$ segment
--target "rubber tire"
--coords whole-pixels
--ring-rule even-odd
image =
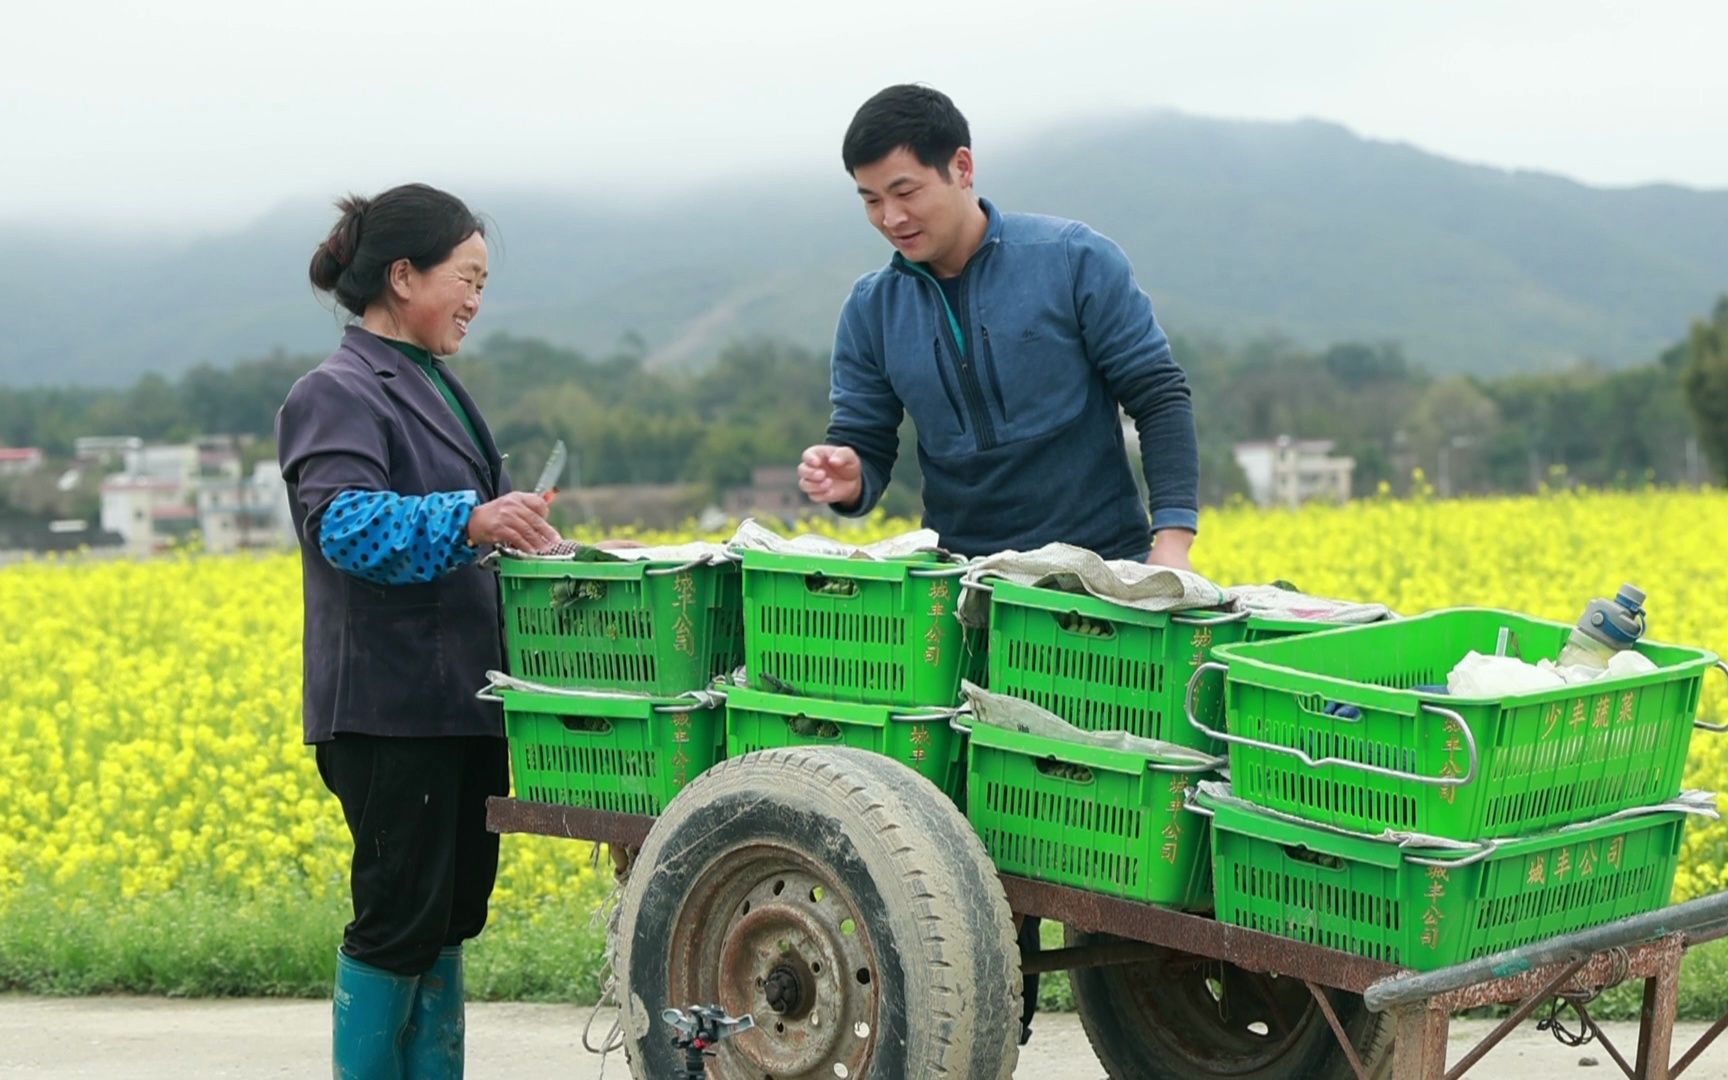
[[[824,867],[853,899],[858,922],[876,958],[877,1042],[865,1074],[873,1080],[944,1077],[960,1080],[1008,1080],[1017,1061],[1022,982],[1012,916],[993,863],[955,804],[914,771],[882,755],[849,749],[799,747],[754,753],[721,762],[702,774],[671,802],[651,830],[631,872],[612,933],[625,1047],[633,1077],[657,1080],[684,1074],[660,1011],[699,1003],[665,1001],[672,932],[690,889],[708,868],[742,845],[767,842],[791,848]],[[726,1043],[708,1069],[717,1080],[730,1078]]]
[[[1177,1040],[1167,1037],[1135,1004],[1131,986],[1137,975],[1150,986],[1167,985],[1146,977],[1148,970],[1158,970],[1150,963],[1077,969],[1068,973],[1076,1008],[1091,1046],[1111,1080],[1354,1080],[1355,1074],[1329,1026],[1317,1008],[1310,1009],[1296,1042],[1277,1060],[1262,1068],[1232,1071],[1222,1063],[1200,1061]],[[1395,1030],[1390,1016],[1369,1011],[1359,995],[1330,990],[1333,1005],[1371,1079],[1391,1077]],[[1065,928],[1065,943],[1071,946],[1113,941],[1109,935],[1088,935]]]

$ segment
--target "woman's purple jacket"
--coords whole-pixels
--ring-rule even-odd
[[[473,423],[481,445],[478,449],[426,375],[408,358],[365,329],[349,327],[337,352],[295,383],[276,419],[278,454],[301,549],[304,589],[304,736],[307,743],[325,742],[342,733],[394,736],[503,735],[499,708],[475,699],[488,670],[504,668],[499,588],[495,574],[471,562],[426,582],[397,585],[377,584],[335,568],[320,548],[323,513],[343,491],[393,492],[403,496],[471,490],[482,504],[512,489],[493,438],[471,397],[448,369],[439,369]]]

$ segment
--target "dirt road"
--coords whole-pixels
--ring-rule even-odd
[[[328,1077],[330,1003],[274,1000],[181,1000],[121,997],[61,999],[0,995],[0,1074],[10,1078],[123,1077],[132,1080],[187,1080],[191,1078]],[[613,1056],[602,1071],[600,1059],[582,1050],[582,1028],[591,1010],[552,1005],[476,1004],[469,1009],[468,1075],[479,1080],[600,1080],[629,1080],[621,1054]],[[1604,1080],[1619,1074],[1599,1046],[1567,1050],[1528,1024],[1469,1075],[1484,1080],[1587,1077]],[[1015,1076],[1024,1080],[1100,1080],[1103,1076],[1073,1015],[1040,1016],[1033,1042],[1025,1048]],[[1689,1077],[1728,1077],[1728,1040],[1721,1041],[1687,1072]],[[1453,1060],[1492,1025],[1477,1020],[1453,1025]],[[1609,1024],[1610,1037],[1629,1055],[1636,1040],[1635,1024]],[[1678,1055],[1705,1028],[1703,1024],[1681,1024],[1675,1040]],[[610,1011],[594,1023],[596,1041],[611,1026]],[[1581,1068],[1581,1057],[1594,1057],[1601,1065]]]

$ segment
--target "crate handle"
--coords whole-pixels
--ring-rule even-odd
[[[488,670],[487,684],[474,694],[477,700],[503,704],[503,698],[496,692],[501,689],[577,699],[598,699],[616,701],[647,701],[646,695],[601,689],[570,688],[549,686],[512,676],[500,671]],[[725,694],[708,688],[681,693],[676,701],[654,705],[652,710],[658,713],[685,713],[724,706]]]
[[[1728,724],[1715,724],[1696,719],[1693,720],[1694,728],[1717,733],[1728,732]],[[1718,659],[1713,667],[1722,671],[1724,675],[1728,675],[1728,662]]]
[[[1170,621],[1176,624],[1194,626],[1212,626],[1246,620],[1251,617],[1252,612],[1247,608],[1215,618],[1199,618],[1185,617],[1180,614],[1174,614],[1170,615]]]
[[[678,566],[657,568],[650,567],[644,570],[644,576],[666,576],[680,574],[709,564],[709,559],[705,557],[699,557]]]
[[[1228,743],[1292,755],[1309,767],[1335,765],[1364,772],[1422,784],[1444,787],[1462,786],[1475,779],[1479,764],[1478,750],[1471,729],[1458,712],[1424,701],[1418,703],[1421,710],[1433,713],[1456,723],[1463,737],[1468,758],[1468,767],[1462,775],[1453,777],[1431,777],[1395,769],[1331,757],[1315,759],[1302,750],[1230,733],[1212,730],[1199,720],[1194,711],[1194,698],[1197,682],[1207,670],[1228,671],[1227,665],[1209,660],[1195,669],[1187,685],[1184,701],[1185,714],[1191,726],[1212,738]]]
[[[1688,791],[1666,802],[1623,809],[1598,818],[1564,827],[1549,835],[1563,835],[1569,830],[1583,829],[1607,822],[1630,819],[1642,816],[1669,813],[1691,814],[1712,818],[1718,818],[1713,795]],[[1470,865],[1487,857],[1503,845],[1514,843],[1531,837],[1505,837],[1482,841],[1481,849],[1466,857],[1453,860],[1431,859],[1405,854],[1405,861],[1416,865],[1445,867]],[[1692,796],[1703,794],[1701,800]]]
[[[960,708],[938,710],[922,713],[892,713],[888,716],[889,722],[920,723],[934,723],[949,722],[951,726],[954,719],[962,712]]]
[[[726,704],[726,696],[724,692],[711,689],[699,689],[686,692],[680,695],[681,700],[673,703],[655,705],[652,711],[663,714],[683,714],[701,710],[721,707]]]
[[[1177,764],[1172,762],[1156,761],[1147,761],[1147,767],[1150,771],[1177,774],[1192,774],[1212,771],[1224,767],[1227,763],[1227,757],[1220,756],[1204,761],[1188,764]]]
[[[972,567],[968,564],[962,563],[935,569],[920,569],[916,568],[908,570],[908,577],[925,578],[952,577],[960,576],[968,572]]]
[[[1483,861],[1492,855],[1506,841],[1500,840],[1486,840],[1480,848],[1469,855],[1454,859],[1434,859],[1411,855],[1404,855],[1404,861],[1414,865],[1446,868],[1465,867]]]

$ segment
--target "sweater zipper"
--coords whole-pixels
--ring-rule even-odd
[[[982,349],[983,364],[997,405],[1005,424],[1010,420],[1001,387],[993,354],[988,327],[981,325]]]
[[[993,449],[998,443],[992,419],[985,401],[984,392],[973,362],[968,359],[963,334],[969,308],[967,274],[972,264],[985,255],[987,249],[994,244],[987,244],[972,256],[962,272],[960,290],[960,311],[956,312],[950,308],[943,290],[932,274],[920,265],[902,260],[897,263],[907,271],[925,280],[935,292],[939,304],[937,337],[940,343],[942,317],[946,315],[965,411],[970,416],[977,433],[978,450]]]
[[[962,434],[966,433],[967,427],[959,402],[949,384],[948,375],[945,369],[940,341],[940,334],[932,340],[933,360],[940,383],[953,411],[958,426]]]
[[[978,431],[979,451],[991,449],[997,445],[994,423],[988,411],[981,382],[976,371],[976,365],[962,353],[959,360],[962,390]],[[969,312],[968,296],[969,290],[966,274],[963,269],[960,287],[960,318],[965,319],[964,325],[970,325],[970,320],[965,318]],[[973,349],[974,357],[981,350]]]

